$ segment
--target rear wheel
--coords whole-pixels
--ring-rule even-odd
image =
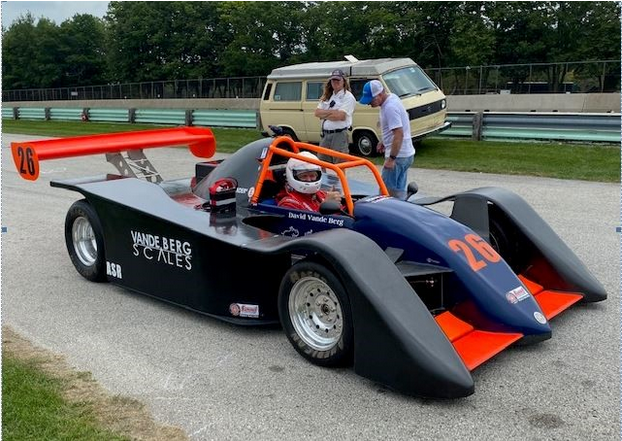
[[[99,282],[106,281],[105,261],[103,237],[101,225],[94,209],[85,199],[74,203],[70,208],[66,216],[65,225],[65,236],[67,249],[72,262],[77,271],[84,277],[90,281]]]
[[[378,143],[377,137],[370,131],[365,130],[361,130],[354,133],[353,137],[353,141],[355,153],[361,156],[366,157],[372,157],[376,155],[376,147]]]
[[[308,261],[301,261],[292,267],[286,274],[281,284],[279,293],[278,306],[280,319],[289,341],[302,356],[316,365],[325,366],[334,366],[347,364],[351,362],[353,351],[353,330],[349,300],[342,284],[334,274],[322,264]]]

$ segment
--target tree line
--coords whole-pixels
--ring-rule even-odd
[[[77,14],[59,25],[43,17],[37,19],[30,14],[22,16],[2,32],[2,85],[3,89],[63,87],[168,80],[247,76],[266,76],[275,67],[305,62],[341,60],[346,53],[361,58],[411,57],[424,68],[620,59],[620,4],[616,2],[290,2],[283,1],[271,2],[128,2],[112,1],[103,20],[88,14]]]

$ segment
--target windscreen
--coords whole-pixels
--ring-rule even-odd
[[[387,73],[382,76],[390,91],[402,98],[409,96],[420,94],[434,90],[437,90],[437,87],[431,79],[424,73],[422,69],[417,66],[411,66]]]

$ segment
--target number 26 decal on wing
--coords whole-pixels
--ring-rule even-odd
[[[37,179],[39,175],[39,160],[36,151],[30,146],[16,143],[12,143],[11,146],[13,160],[18,172],[24,179],[33,181]]]
[[[448,245],[451,250],[455,252],[464,254],[472,270],[476,272],[487,266],[488,263],[495,263],[501,261],[501,256],[482,238],[474,234],[466,234],[464,240],[454,239],[448,241]]]

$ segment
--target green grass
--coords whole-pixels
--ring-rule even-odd
[[[87,404],[70,404],[62,398],[63,382],[43,373],[34,362],[22,362],[3,351],[2,362],[2,439],[8,441],[41,440],[84,440],[95,441],[124,440],[128,438],[121,437],[98,427],[96,420]]]
[[[555,143],[529,143],[459,140],[436,138],[431,138],[423,141],[417,149],[415,166],[421,168],[518,175],[523,175],[607,182],[620,182],[620,145],[586,145]]]
[[[620,182],[620,145],[595,144],[589,145],[562,143],[474,141],[436,137],[423,140],[417,147],[415,167],[419,168],[534,176],[607,182]],[[88,134],[151,129],[164,126],[114,123],[99,123],[11,120],[2,120],[2,129],[4,133],[28,134],[50,136],[71,136]],[[255,129],[212,128],[217,141],[217,151],[232,153],[242,146],[261,137],[260,131]],[[375,158],[374,162],[381,163],[383,158]]]

